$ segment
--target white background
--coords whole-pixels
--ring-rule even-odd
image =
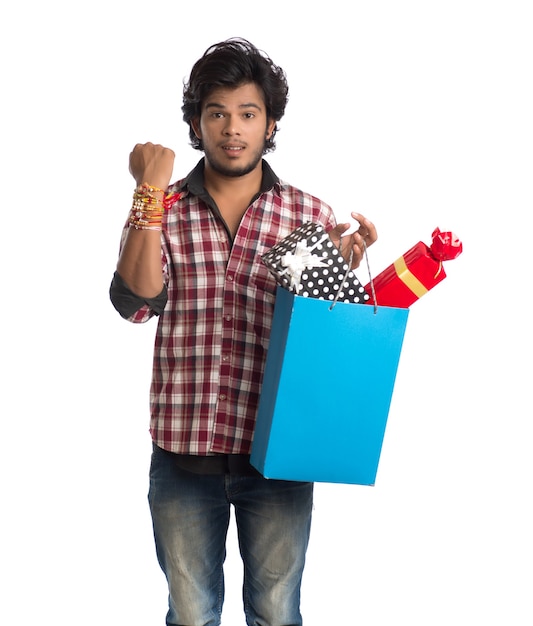
[[[187,173],[201,155],[190,148],[180,109],[183,78],[208,46],[229,36],[245,36],[287,70],[291,97],[270,163],[282,178],[328,201],[342,220],[354,209],[374,220],[381,236],[369,254],[374,275],[420,240],[429,243],[432,229],[453,230],[464,243],[463,256],[446,264],[447,279],[412,307],[375,488],[317,484],[314,524],[301,603],[306,625],[425,626],[490,624],[529,626],[533,623],[531,513],[531,357],[530,258],[533,154],[532,25],[527,1],[357,1],[245,3],[93,0],[87,4],[29,1],[1,8],[1,118],[2,260],[1,525],[0,567],[3,578],[0,621],[7,626],[32,623],[61,625],[164,624],[167,590],[155,559],[146,495],[150,447],[147,400],[155,324],[134,327],[120,318],[108,301],[108,287],[116,261],[120,231],[130,205],[133,181],[128,172],[128,154],[135,143],[150,140],[168,145],[177,153],[174,179]],[[229,541],[224,626],[243,624],[240,596],[241,570],[232,525]],[[333,392],[357,400],[358,390],[342,380]]]

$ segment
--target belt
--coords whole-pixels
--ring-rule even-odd
[[[183,470],[198,474],[210,475],[217,474],[234,474],[252,476],[262,476],[250,463],[250,455],[238,454],[219,454],[212,456],[202,456],[178,454],[163,450],[163,452],[172,456],[178,466]]]

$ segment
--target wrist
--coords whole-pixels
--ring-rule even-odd
[[[133,201],[128,221],[129,226],[139,230],[152,230],[161,231],[164,212],[164,207],[163,203],[165,194],[162,189],[153,185],[146,183],[142,183],[135,188],[133,195]]]

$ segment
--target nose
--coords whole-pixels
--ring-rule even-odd
[[[235,118],[235,116],[228,115],[226,118],[226,123],[224,127],[223,131],[226,136],[238,135],[240,132],[238,124],[238,119]]]

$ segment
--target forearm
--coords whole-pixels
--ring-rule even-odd
[[[163,280],[161,256],[161,232],[164,209],[164,195],[168,187],[174,159],[174,152],[157,144],[148,143],[146,144],[137,144],[130,155],[130,171],[137,184],[134,194],[134,199],[129,221],[129,229],[123,242],[117,268],[117,272],[132,292],[142,298],[155,298],[163,291]]]
[[[139,230],[129,227],[117,265],[117,271],[123,280],[133,292],[143,298],[153,298],[160,294],[163,288],[163,279],[161,257],[161,232],[156,230]]]

